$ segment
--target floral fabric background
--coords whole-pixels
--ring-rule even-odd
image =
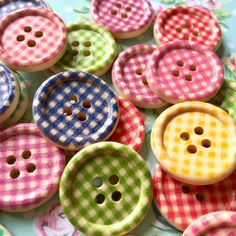
[[[58,197],[58,193],[52,199],[41,207],[24,213],[8,213],[0,212],[0,223],[6,226],[14,236],[74,236],[85,235],[74,229],[64,214],[59,204]],[[236,71],[236,20],[236,0],[150,0],[157,13],[171,6],[184,5],[197,5],[202,6],[212,11],[218,19],[223,33],[223,40],[221,46],[216,53],[221,58],[225,65],[225,78],[235,79]],[[90,0],[47,0],[53,9],[67,24],[81,20],[90,20],[89,10]],[[138,236],[157,236],[181,235],[181,233],[168,224],[158,212],[153,204],[148,215],[142,223],[130,234]],[[145,118],[146,132],[146,138],[142,149],[140,152],[143,157],[148,163],[152,174],[154,170],[156,163],[150,148],[150,134],[153,123],[158,115],[162,111],[154,110],[150,110],[140,109]],[[119,40],[118,43],[120,52],[131,45],[142,43],[151,43],[156,44],[153,38],[152,27],[142,35],[134,39],[124,40]],[[23,74],[26,79],[27,84],[30,89],[31,97],[31,102],[35,92],[39,85],[48,77],[42,72],[38,73],[31,73]],[[31,103],[29,108],[21,122],[28,122],[32,120],[31,109]],[[111,77],[109,73],[103,77],[111,85]]]

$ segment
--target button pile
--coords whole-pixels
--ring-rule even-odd
[[[87,235],[123,235],[129,233],[143,220],[149,209],[153,198],[157,208],[169,223],[181,231],[185,231],[183,235],[216,234],[236,232],[235,198],[236,192],[235,176],[236,134],[235,128],[236,114],[236,82],[232,80],[224,80],[224,72],[222,63],[213,50],[219,47],[221,40],[221,31],[218,21],[212,13],[201,7],[178,6],[165,10],[155,18],[155,12],[148,0],[92,0],[91,5],[91,16],[94,22],[78,22],[66,27],[62,19],[53,12],[48,4],[41,0],[21,1],[5,1],[0,2],[0,60],[5,64],[0,65],[0,210],[7,211],[20,212],[35,208],[45,203],[58,189],[62,208],[72,224]],[[151,174],[143,158],[137,153],[142,147],[145,137],[144,120],[137,107],[148,109],[163,109],[152,128],[150,142],[153,153],[158,163],[152,179]],[[35,94],[32,107],[34,124],[19,122],[28,107],[29,99],[28,91],[21,72],[31,72],[45,70],[50,77],[42,83]],[[154,37],[158,45],[140,44],[129,47],[117,56],[118,51],[115,39],[135,38],[145,32],[154,21]],[[103,80],[97,77],[109,71],[112,67],[111,73],[114,90]],[[70,152],[73,156],[66,165],[65,151]],[[0,224],[0,228],[6,235],[10,235]]]

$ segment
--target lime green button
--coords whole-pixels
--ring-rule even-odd
[[[113,37],[109,31],[103,27],[91,22],[79,22],[81,23],[70,25],[68,28],[68,32],[69,42],[67,50],[63,58],[49,70],[55,73],[65,71],[84,71],[99,76],[106,73],[110,68],[113,62],[117,52],[117,48],[116,43]]]
[[[88,235],[122,235],[131,231],[143,219],[151,204],[152,198],[152,191],[151,176],[149,170],[141,156],[129,147],[115,142],[101,142],[89,146],[77,153],[71,160],[66,167],[62,176],[60,187],[60,200],[65,213],[72,224],[79,229]]]

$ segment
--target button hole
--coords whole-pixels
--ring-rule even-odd
[[[71,56],[74,57],[78,55],[80,53],[76,50],[71,50]]]
[[[17,169],[13,169],[12,171],[11,169],[10,176],[13,180],[14,179],[18,178],[20,175],[20,171]]]
[[[87,118],[87,116],[82,112],[81,111],[78,115],[78,120],[83,121],[85,121]]]
[[[122,195],[119,191],[114,191],[112,194],[112,200],[115,201],[119,201],[121,199]]]
[[[186,23],[185,26],[185,28],[190,29],[191,29],[192,25],[190,23]]]
[[[199,36],[199,32],[198,31],[194,31],[193,30],[192,35],[196,37]]]
[[[185,132],[183,132],[180,134],[180,138],[185,141],[189,140],[190,136],[189,133]]]
[[[115,185],[119,182],[119,177],[116,175],[111,175],[109,178],[109,180],[110,184]]]
[[[96,187],[98,187],[102,186],[103,182],[103,181],[101,177],[95,177],[92,181],[92,185]]]
[[[16,157],[12,155],[8,156],[6,160],[7,164],[12,165],[16,162]]]
[[[69,116],[73,115],[72,114],[72,109],[69,107],[64,107],[63,111],[64,115]]]
[[[117,11],[116,10],[112,10],[111,13],[111,15],[117,15]]]
[[[79,101],[78,100],[78,99],[76,95],[71,95],[69,98],[70,103],[73,104]]]
[[[127,7],[124,9],[128,12],[129,12],[133,9],[131,7]]]
[[[23,35],[18,35],[16,39],[17,39],[17,41],[21,42],[25,40],[25,36]]]
[[[36,169],[36,165],[32,163],[28,163],[30,164],[27,164],[26,170],[28,171],[26,172],[33,173]]]
[[[202,201],[206,200],[205,199],[205,196],[201,194],[197,193],[196,195],[196,199],[201,202]]]
[[[75,47],[76,47],[80,45],[79,41],[74,41],[70,44]]]
[[[192,81],[192,76],[190,75],[185,75],[185,80],[188,81]]]
[[[102,194],[98,194],[95,198],[96,203],[101,204],[105,201],[105,196]]]
[[[125,19],[126,18],[128,18],[128,15],[125,13],[124,13],[120,16]]]
[[[173,72],[172,70],[172,75],[176,77],[178,77],[180,73],[179,72],[178,70],[174,70]]]
[[[192,71],[196,71],[197,69],[195,65],[190,65],[189,69]]]
[[[204,141],[203,139],[201,143],[203,147],[207,148],[211,147],[211,141],[208,139],[204,139]]]
[[[142,83],[145,85],[148,85],[148,81],[147,81],[146,77],[142,79]]]
[[[89,100],[85,100],[84,102],[83,100],[82,106],[87,109],[91,107],[91,102]]]
[[[29,26],[25,26],[24,29],[24,31],[28,33],[32,31],[32,28]]]
[[[84,51],[83,54],[86,58],[87,57],[91,55],[90,51]]]
[[[187,151],[192,154],[196,153],[197,151],[197,147],[194,145],[190,145],[187,147]]]
[[[176,64],[181,67],[184,66],[184,62],[180,60],[179,61],[178,60]]]
[[[180,27],[176,27],[176,32],[180,33],[181,31],[182,33],[182,28]]]
[[[135,71],[136,75],[137,75],[141,76],[142,74],[142,70],[140,69],[136,69]]]
[[[39,38],[43,37],[43,32],[41,31],[36,31],[35,33],[35,37]]]
[[[85,41],[83,45],[86,47],[90,47],[91,46],[91,42],[90,41],[86,41],[86,43]]]
[[[114,5],[118,8],[121,8],[122,6],[122,4],[121,3],[117,3]]]
[[[190,190],[188,186],[184,185],[181,187],[182,192],[186,194],[189,194],[190,192]]]
[[[31,151],[27,150],[24,150],[21,155],[24,159],[29,159],[31,156]]]
[[[29,40],[27,43],[28,47],[35,47],[36,46],[36,42],[33,40]]]
[[[194,130],[195,134],[200,135],[202,135],[204,132],[203,128],[198,126],[199,127],[195,127]]]
[[[183,40],[189,40],[189,36],[185,35],[183,36]]]

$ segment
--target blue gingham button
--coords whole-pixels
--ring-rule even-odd
[[[70,150],[78,150],[90,144],[107,139],[111,134],[117,125],[119,114],[119,107],[114,93],[108,85],[102,80],[88,73],[82,72],[62,72],[51,77],[42,84],[35,95],[33,103],[33,109],[34,121],[44,136],[56,145],[62,148]]]
[[[15,77],[11,71],[4,65],[0,63],[0,123],[4,122],[14,111],[17,105],[19,100],[20,92],[19,85]]]
[[[15,11],[22,8],[28,8],[39,7],[46,8],[46,9],[50,8],[46,2],[42,0],[0,0],[0,19],[4,16],[8,14],[13,11]]]

